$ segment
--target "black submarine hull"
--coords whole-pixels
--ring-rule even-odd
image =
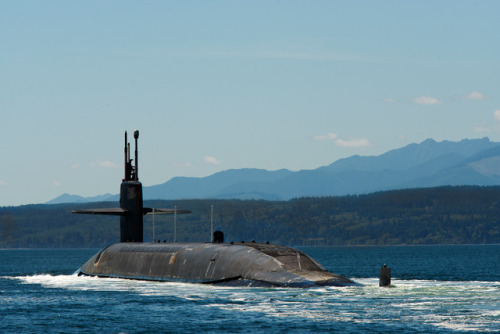
[[[72,210],[77,214],[99,214],[120,216],[120,243],[114,244],[100,251],[89,260],[77,271],[80,275],[161,281],[254,286],[300,287],[337,286],[357,285],[350,280],[327,271],[317,262],[305,254],[290,247],[275,245],[252,243],[223,243],[223,234],[219,230],[214,233],[213,243],[143,243],[143,214],[171,214],[190,213],[188,210],[143,208],[142,186],[138,177],[138,152],[137,145],[139,133],[137,129],[134,133],[135,145],[135,159],[131,159],[130,145],[127,140],[127,132],[125,132],[124,159],[125,174],[120,189],[120,208]]]
[[[99,252],[86,262],[76,273],[81,275],[144,280],[195,283],[216,284],[232,286],[291,287],[304,288],[326,286],[349,286],[358,284],[348,279],[329,272],[313,259],[300,251],[287,246],[253,243],[240,243],[228,244],[206,243],[118,243],[107,247]]]

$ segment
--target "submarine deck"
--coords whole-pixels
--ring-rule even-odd
[[[229,244],[201,243],[118,243],[105,248],[95,255],[78,270],[80,274],[95,276],[150,280],[235,285],[285,286],[293,287],[334,286],[354,285],[355,283],[343,277],[326,271],[320,264],[305,254],[293,248],[279,245],[255,243],[233,243]]]

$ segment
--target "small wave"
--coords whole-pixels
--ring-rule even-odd
[[[72,291],[92,291],[93,297],[95,292],[124,292],[130,301],[144,303],[159,303],[153,307],[162,308],[165,300],[177,302],[176,306],[193,307],[198,311],[203,310],[224,311],[227,316],[238,318],[238,316],[264,317],[269,319],[288,318],[292,321],[313,321],[367,324],[371,323],[386,324],[406,323],[431,328],[459,331],[483,331],[500,329],[500,312],[497,308],[500,298],[500,282],[469,282],[393,279],[391,288],[379,288],[377,278],[369,278],[355,279],[363,286],[343,287],[325,287],[309,289],[279,288],[227,287],[198,284],[143,281],[70,275],[37,274],[29,276],[1,277],[5,279],[16,280],[21,284],[34,284],[49,289],[62,289]]]

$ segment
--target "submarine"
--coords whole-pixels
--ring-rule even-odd
[[[159,208],[143,208],[142,186],[138,177],[138,144],[139,130],[134,130],[135,146],[135,158],[130,158],[130,144],[125,131],[124,165],[125,174],[120,187],[120,208],[72,210],[73,214],[95,214],[120,216],[120,242],[106,247],[93,256],[76,271],[77,275],[156,281],[212,284],[230,286],[287,287],[303,288],[329,286],[350,286],[358,284],[346,278],[328,271],[315,260],[304,253],[291,247],[266,243],[246,242],[236,242],[225,243],[222,231],[214,231],[213,241],[204,243],[186,242],[163,243],[143,242],[143,216],[149,214],[189,214],[191,210],[183,210]]]

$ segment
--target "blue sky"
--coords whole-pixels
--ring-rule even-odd
[[[205,176],[231,168],[313,169],[352,155],[375,155],[429,138],[454,141],[488,136],[492,141],[500,141],[500,20],[500,1],[64,1],[1,1],[0,6],[0,139],[0,206],[45,202],[65,192],[85,196],[118,192],[122,176],[123,132],[139,129],[140,179],[145,186],[163,183],[176,176]]]

